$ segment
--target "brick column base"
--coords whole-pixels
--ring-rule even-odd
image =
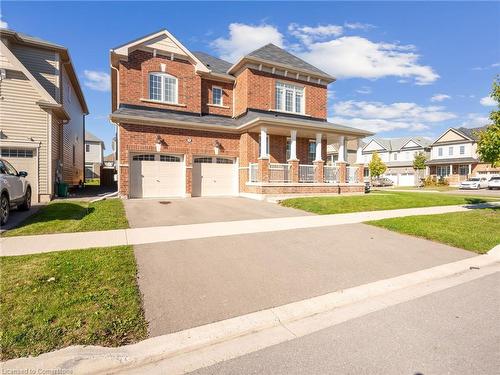
[[[347,167],[345,162],[337,162],[337,166],[339,167],[339,183],[346,183],[347,181]]]
[[[324,181],[324,161],[320,160],[322,161],[315,161],[313,162],[314,166],[314,182],[317,183],[323,183]]]
[[[193,168],[192,161],[192,155],[188,154],[185,157],[186,177],[186,182],[185,180],[186,185],[186,189],[185,193],[187,196],[191,196],[192,192],[192,166]]]
[[[294,183],[298,183],[299,181],[299,160],[295,159],[293,159],[288,160],[288,163],[291,164],[290,170],[291,176],[291,182]]]
[[[258,161],[259,181],[262,182],[269,182],[269,159],[265,158],[259,158]]]

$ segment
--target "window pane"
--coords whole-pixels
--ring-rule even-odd
[[[153,74],[150,74],[149,79],[149,98],[152,100],[161,100],[161,76]]]
[[[176,86],[177,86],[175,78],[168,77],[164,77],[164,101],[166,102],[175,103],[177,102],[176,93]]]
[[[212,89],[213,103],[213,104],[218,105],[222,105],[222,90],[219,88],[215,87]]]
[[[303,112],[302,107],[302,103],[303,95],[301,90],[297,90],[296,92],[295,103],[295,112],[297,113],[301,113]]]
[[[165,155],[160,155],[160,161],[165,162],[180,162],[181,160],[179,156]]]
[[[287,89],[285,95],[285,111],[293,112],[293,91],[289,89]]]
[[[276,109],[279,110],[283,110],[283,90],[281,86],[282,85],[277,84],[276,89]]]

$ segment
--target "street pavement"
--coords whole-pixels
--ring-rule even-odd
[[[274,375],[357,374],[411,375],[456,374],[492,375],[500,372],[500,332],[498,323],[500,319],[500,272],[461,285],[367,315],[321,331],[237,358],[195,371],[191,375],[270,374]]]

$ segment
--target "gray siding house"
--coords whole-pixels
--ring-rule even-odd
[[[27,171],[33,190],[33,201],[48,201],[55,195],[55,182],[62,181],[75,186],[84,179],[84,122],[88,109],[68,51],[65,47],[8,29],[0,29],[0,154],[17,169]]]
[[[103,154],[105,147],[104,142],[93,134],[87,131],[85,133],[85,179],[94,178],[100,178],[100,170],[104,160]]]

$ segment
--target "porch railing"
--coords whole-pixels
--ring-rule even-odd
[[[249,182],[258,182],[258,164],[256,163],[249,163]]]
[[[357,172],[358,168],[356,167],[347,167],[347,182],[350,183],[355,183],[359,182],[358,179],[358,174]]]
[[[324,166],[324,181],[327,183],[335,183],[339,181],[339,167],[333,166]]]
[[[291,182],[291,165],[289,164],[271,163],[269,165],[269,181],[272,182]]]
[[[301,165],[303,164],[299,165],[299,182],[314,182],[314,165]]]

